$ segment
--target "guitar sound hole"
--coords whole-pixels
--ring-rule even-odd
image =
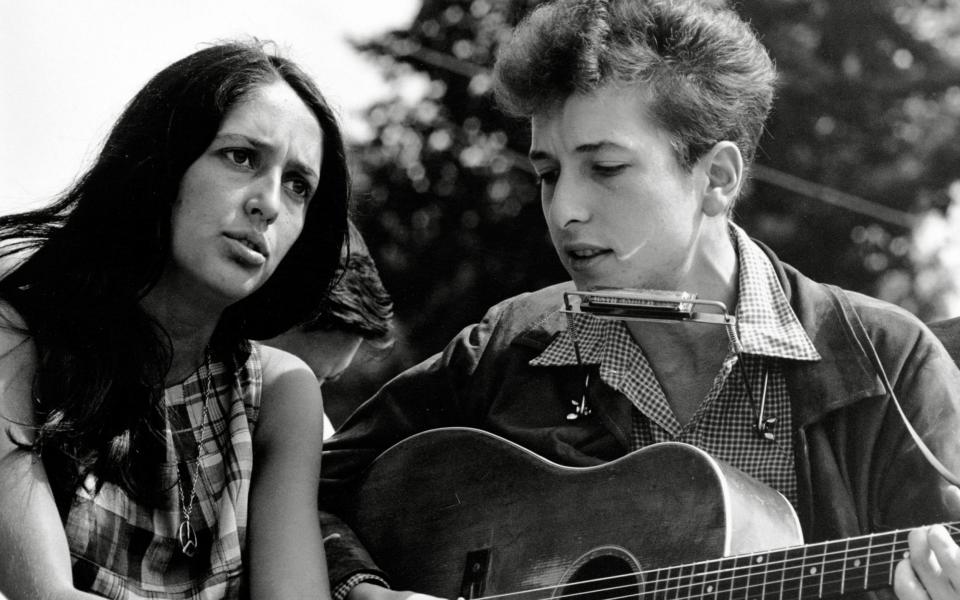
[[[619,556],[604,555],[590,559],[577,568],[573,575],[567,582],[556,600],[612,600],[637,598],[641,590],[642,582],[630,562]]]

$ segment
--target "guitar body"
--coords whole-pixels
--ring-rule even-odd
[[[561,467],[494,435],[471,429],[439,429],[411,437],[380,455],[359,483],[352,513],[344,516],[398,589],[408,589],[448,598],[485,596],[550,587],[536,598],[570,595],[571,586],[579,582],[803,543],[798,521],[792,508],[783,497],[761,483],[687,445],[676,443],[657,444],[595,468]],[[621,591],[592,597],[622,597],[631,593]],[[630,586],[644,586],[639,574]]]

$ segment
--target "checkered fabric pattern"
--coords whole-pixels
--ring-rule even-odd
[[[337,585],[332,592],[332,600],[344,600],[352,589],[361,583],[374,583],[382,587],[390,588],[389,584],[379,576],[369,573],[357,573]]]
[[[180,384],[165,389],[165,401],[168,408],[167,459],[161,470],[164,495],[159,510],[141,506],[115,485],[108,483],[94,497],[95,479],[91,478],[77,489],[65,526],[73,562],[74,582],[78,588],[115,599],[235,599],[241,597],[249,489],[252,466],[252,436],[259,412],[262,379],[259,346],[253,345],[240,358],[238,371],[217,359],[212,362],[212,386],[208,393],[208,416],[201,432],[202,402],[201,381],[196,373]],[[182,519],[177,480],[182,479],[186,499],[196,484],[198,490],[190,517],[199,541],[197,553],[191,559],[182,554],[176,535]],[[202,462],[197,482],[192,481],[197,459]],[[198,459],[197,438],[203,440]]]
[[[639,409],[633,413],[632,449],[663,441],[682,441],[696,446],[778,490],[795,505],[797,498],[797,483],[792,442],[790,399],[782,369],[782,361],[818,361],[820,357],[789,305],[768,259],[739,227],[731,224],[731,233],[739,258],[739,302],[736,310],[738,335],[743,351],[738,355],[731,346],[709,392],[688,424],[678,422],[649,362],[623,322],[599,319],[588,315],[575,315],[573,324],[584,364],[599,365],[599,374],[605,383],[625,395]],[[557,366],[578,364],[569,328],[554,339],[547,349],[529,363],[534,366]],[[765,374],[768,381],[763,417],[777,419],[770,430],[774,435],[772,442],[756,434],[754,428],[757,417],[750,393],[759,406]]]

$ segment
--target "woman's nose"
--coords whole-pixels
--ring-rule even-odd
[[[265,176],[259,180],[252,190],[245,204],[245,211],[250,217],[269,225],[275,221],[279,212],[280,195],[282,192],[279,178]]]

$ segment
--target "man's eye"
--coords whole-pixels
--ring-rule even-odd
[[[628,166],[624,164],[595,164],[593,167],[593,172],[601,176],[611,176],[619,174]]]

